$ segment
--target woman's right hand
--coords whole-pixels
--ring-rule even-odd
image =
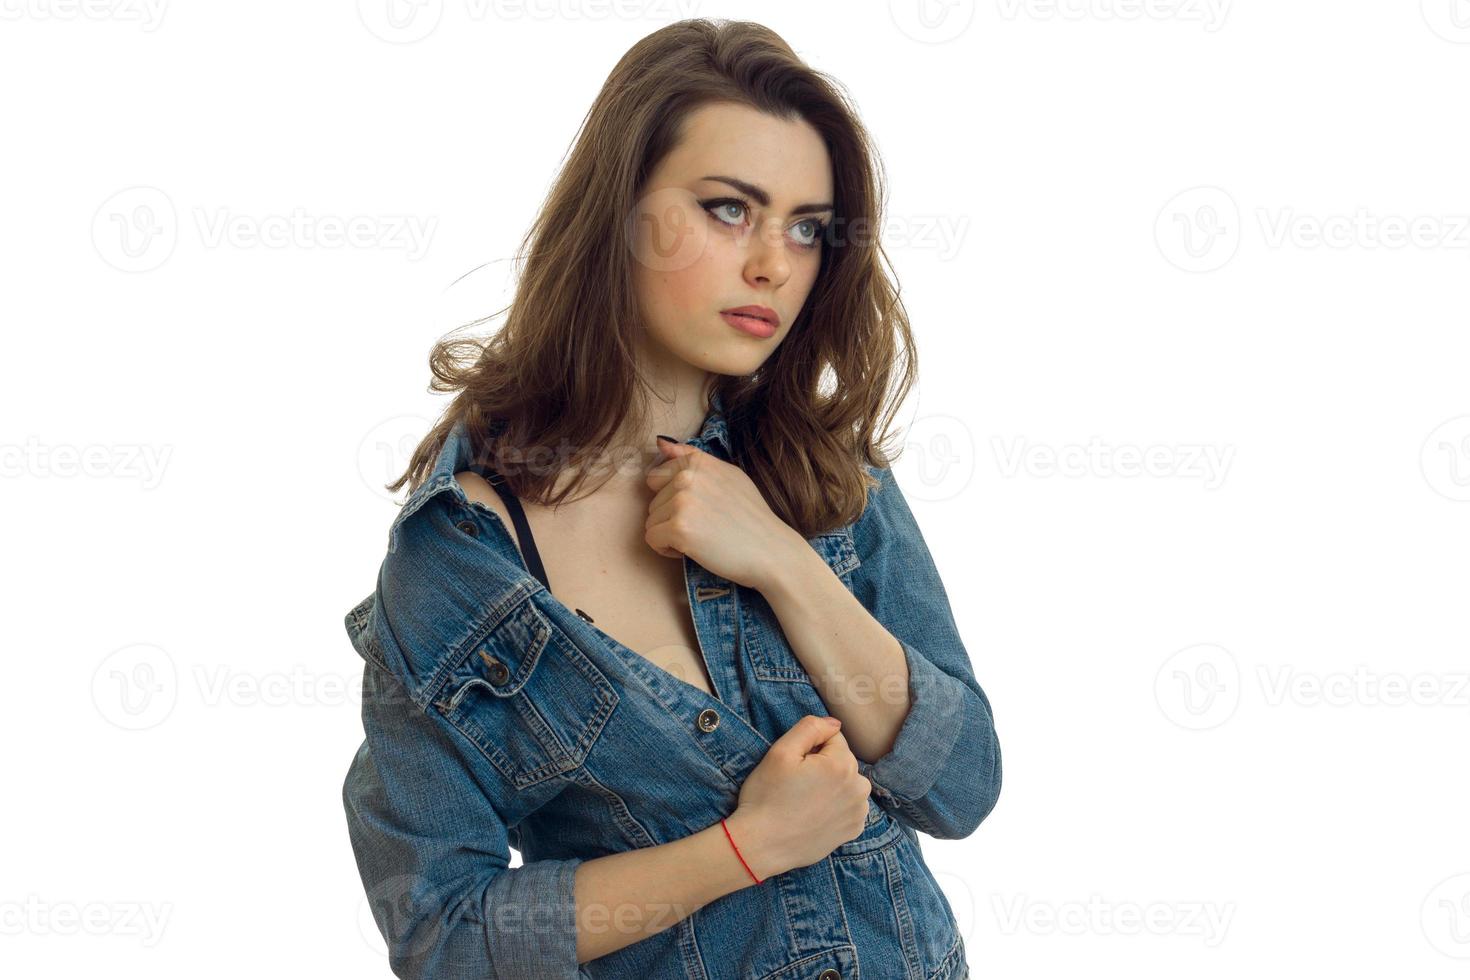
[[[807,714],[776,740],[742,785],[735,813],[726,822],[727,827],[741,828],[735,842],[747,863],[759,878],[818,862],[839,846],[860,836],[866,821],[871,782],[858,772],[856,759],[840,731],[839,719]]]

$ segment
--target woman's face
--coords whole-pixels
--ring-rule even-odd
[[[754,372],[783,340],[806,302],[820,265],[824,226],[833,220],[831,161],[819,133],[803,120],[784,121],[741,105],[721,103],[702,107],[687,118],[685,136],[649,177],[628,230],[635,257],[635,284],[644,330],[639,341],[655,375],[677,375],[691,368],[737,377]],[[775,314],[773,331],[722,316],[722,311],[747,306],[764,306]]]

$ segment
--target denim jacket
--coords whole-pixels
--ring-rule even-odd
[[[891,469],[867,467],[879,480],[857,522],[808,540],[842,582],[899,641],[908,665],[911,707],[889,754],[858,767],[873,786],[865,828],[818,863],[777,874],[708,903],[665,930],[578,965],[573,874],[580,861],[681,839],[732,814],[742,783],[774,742],[805,714],[830,714],[762,595],[683,559],[690,608],[715,697],[675,676],[592,628],[530,575],[508,529],[491,509],[469,500],[454,476],[472,461],[462,422],[392,522],[375,590],[347,613],[344,626],[364,665],[362,712],[365,739],[352,760],[342,789],[351,846],[395,976],[418,978],[637,978],[644,980],[957,980],[969,974],[955,915],[922,856],[916,832],[950,840],[970,835],[993,808],[1001,785],[1001,759],[988,699],[976,680],[935,565]],[[729,461],[728,431],[717,397],[693,445]],[[512,846],[523,864],[509,867]],[[603,922],[615,928],[615,906]]]

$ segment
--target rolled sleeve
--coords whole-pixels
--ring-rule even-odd
[[[487,929],[487,953],[495,978],[577,977],[576,910],[574,894],[575,869],[582,859],[544,860],[533,862],[494,877],[486,891],[484,906]]]
[[[361,712],[365,735],[341,787],[350,840],[375,923],[386,942],[391,970],[399,978],[491,977],[500,980],[576,979],[580,974],[576,953],[575,869],[582,859],[536,860],[511,869],[508,828],[497,800],[499,782],[482,757],[445,724],[415,705],[395,676],[367,663]]]
[[[989,700],[974,675],[971,661],[956,626],[946,592],[922,534],[889,468],[875,470],[879,483],[854,529],[854,542],[861,562],[853,576],[853,593],[901,644],[907,665],[910,706],[890,752],[871,763],[859,761],[859,770],[873,785],[878,802],[910,827],[938,838],[958,839],[973,833],[997,803],[1001,783],[1001,756]]]
[[[880,803],[912,827],[937,838],[962,838],[973,832],[994,807],[1000,787],[999,751],[986,703],[983,714],[972,710],[973,693],[964,683],[938,669],[907,641],[900,640],[908,665],[911,706],[891,750],[873,763],[859,762],[859,771],[870,780]],[[980,756],[978,770],[976,754],[960,749],[977,746]]]
[[[936,668],[907,642],[899,640],[908,664],[908,690],[911,706],[891,750],[874,763],[862,763],[865,774],[879,790],[898,800],[913,801],[928,793],[951,758],[962,727],[964,685]]]

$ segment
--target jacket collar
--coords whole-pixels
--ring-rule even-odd
[[[400,526],[431,499],[442,493],[449,493],[464,507],[469,508],[469,501],[454,474],[469,468],[472,458],[472,450],[465,420],[460,419],[452,426],[425,479],[406,499],[390,527],[388,549],[390,553],[396,550]],[[685,442],[707,452],[717,443],[723,450],[725,458],[729,458],[731,450],[723,403],[717,391],[710,393],[710,408],[702,424],[700,433]]]
[[[710,394],[710,408],[702,425],[699,435],[687,442],[707,451],[711,443],[718,442],[724,450],[728,458],[731,453],[727,424],[724,413],[724,407],[718,391],[712,390]]]

